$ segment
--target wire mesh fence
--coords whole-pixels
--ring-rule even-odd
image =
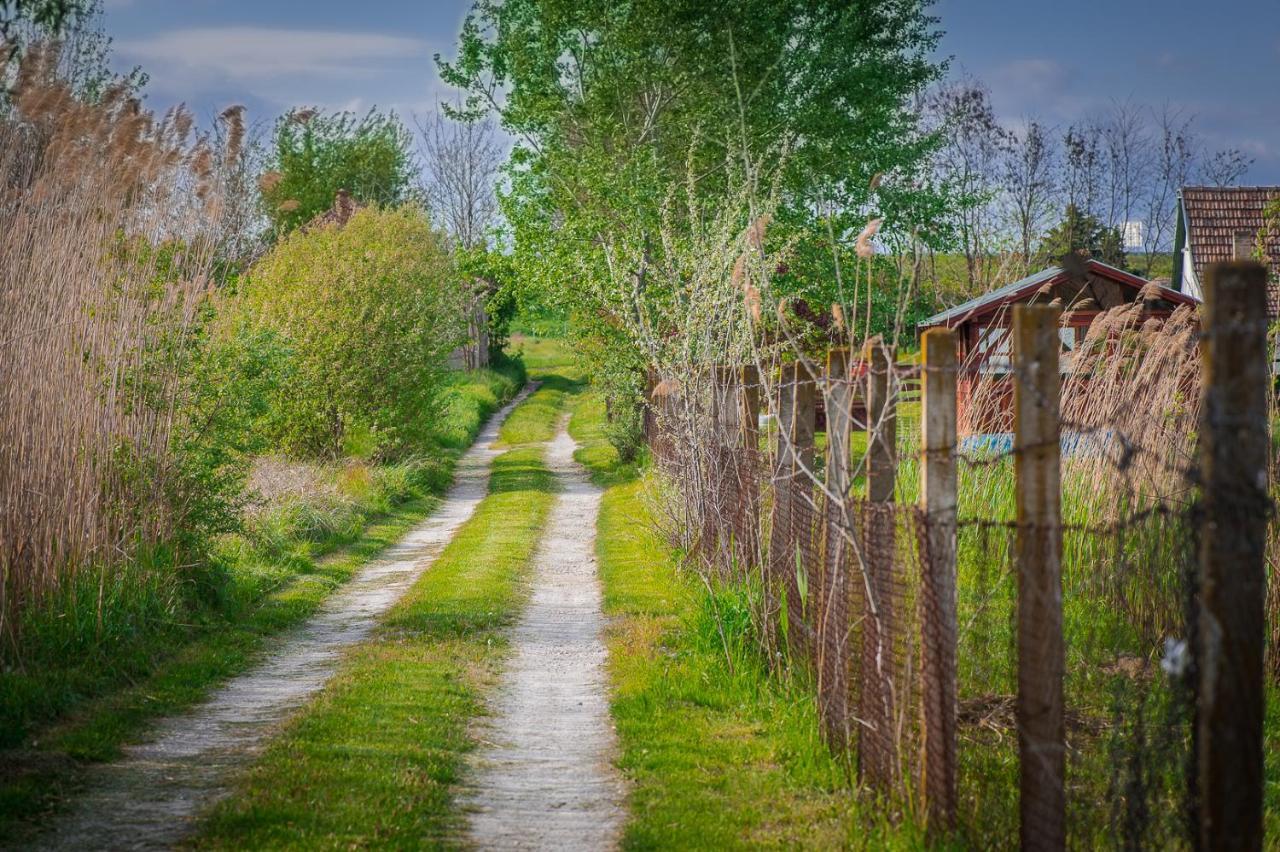
[[[1200,350],[1218,334],[1235,341],[1239,328],[1203,329],[1195,313],[1180,309],[1157,321],[1128,305],[1095,318],[1084,344],[1064,352],[1056,309],[1015,322],[1011,370],[981,373],[940,355],[918,368],[895,365],[892,353],[872,345],[855,357],[837,348],[823,362],[784,350],[746,366],[711,367],[662,378],[651,397],[650,444],[676,502],[674,528],[701,563],[725,578],[760,586],[757,633],[770,658],[811,674],[822,732],[859,781],[901,817],[923,820],[930,830],[985,848],[1188,848],[1203,844],[1210,807],[1225,778],[1203,755],[1216,713],[1204,665],[1230,666],[1238,697],[1257,713],[1259,767],[1262,685],[1234,676],[1252,666],[1242,646],[1219,647],[1206,627],[1206,506],[1239,513],[1247,541],[1266,510],[1265,449],[1260,486],[1213,492],[1201,460],[1210,426],[1200,409],[1209,375]],[[1264,589],[1258,587],[1256,641],[1261,649]],[[1266,410],[1246,422],[1266,436]]]

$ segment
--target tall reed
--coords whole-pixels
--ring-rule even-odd
[[[216,249],[208,223],[220,220],[218,166],[229,152],[217,152],[192,133],[192,117],[180,107],[159,118],[143,109],[124,84],[114,85],[92,102],[81,100],[57,74],[57,48],[36,46],[23,59],[9,103],[0,113],[0,648],[15,649],[22,613],[83,571],[97,571],[95,583],[76,583],[76,589],[97,586],[99,597],[114,568],[142,549],[168,540],[181,522],[170,444],[181,412],[176,393],[185,368],[183,352],[201,301],[210,290]]]

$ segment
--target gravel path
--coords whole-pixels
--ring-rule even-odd
[[[547,450],[547,463],[559,479],[562,490],[538,550],[531,599],[511,638],[514,653],[491,705],[491,716],[480,734],[486,745],[477,753],[465,798],[470,814],[470,841],[482,849],[608,849],[616,847],[624,815],[622,781],[612,764],[616,741],[608,707],[601,593],[594,550],[595,524],[602,494],[572,457],[576,445],[562,426]]]
[[[472,448],[459,460],[455,481],[439,509],[334,594],[309,622],[282,640],[278,650],[251,671],[233,679],[191,712],[158,722],[147,742],[128,748],[120,761],[94,768],[86,791],[35,845],[39,849],[150,849],[171,847],[192,829],[194,816],[227,793],[235,771],[260,752],[267,738],[293,710],[323,687],[333,673],[345,649],[367,637],[377,620],[431,564],[486,494],[498,429],[510,410],[532,390],[531,386],[489,420]]]

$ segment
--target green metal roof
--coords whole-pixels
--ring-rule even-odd
[[[919,323],[921,327],[945,324],[954,319],[962,318],[991,304],[999,302],[1025,288],[1045,283],[1063,272],[1060,266],[1052,266],[1041,271],[992,291],[981,296],[939,313]]]

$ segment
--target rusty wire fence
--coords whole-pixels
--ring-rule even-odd
[[[1101,316],[1087,346],[1061,352],[1057,311],[1045,308],[1013,323],[1015,366],[1007,375],[975,378],[958,406],[954,340],[936,335],[918,375],[874,344],[857,355],[833,348],[824,360],[780,357],[653,377],[650,438],[658,468],[673,485],[672,528],[707,571],[761,589],[755,633],[770,658],[811,675],[822,732],[865,790],[901,819],[919,821],[932,836],[983,848],[1187,848],[1216,845],[1204,838],[1261,838],[1261,655],[1263,586],[1233,592],[1243,577],[1260,577],[1262,552],[1240,551],[1266,523],[1265,483],[1235,481],[1215,493],[1213,469],[1203,462],[1213,443],[1212,388],[1200,347],[1214,338],[1189,311],[1152,324],[1136,308]],[[1239,529],[1229,542],[1258,566],[1214,575],[1209,518],[1216,511]],[[1244,782],[1209,757],[1205,742],[1224,735],[1223,713],[1236,720],[1228,732],[1256,781]],[[1266,409],[1227,416],[1230,456],[1218,469],[1251,470],[1238,456],[1258,441],[1239,438],[1241,416],[1266,439]],[[957,430],[957,408],[994,399],[985,422],[1009,424],[1012,432]],[[1260,385],[1264,376],[1248,363],[1219,378]],[[1229,341],[1257,332],[1256,323],[1217,329]]]

